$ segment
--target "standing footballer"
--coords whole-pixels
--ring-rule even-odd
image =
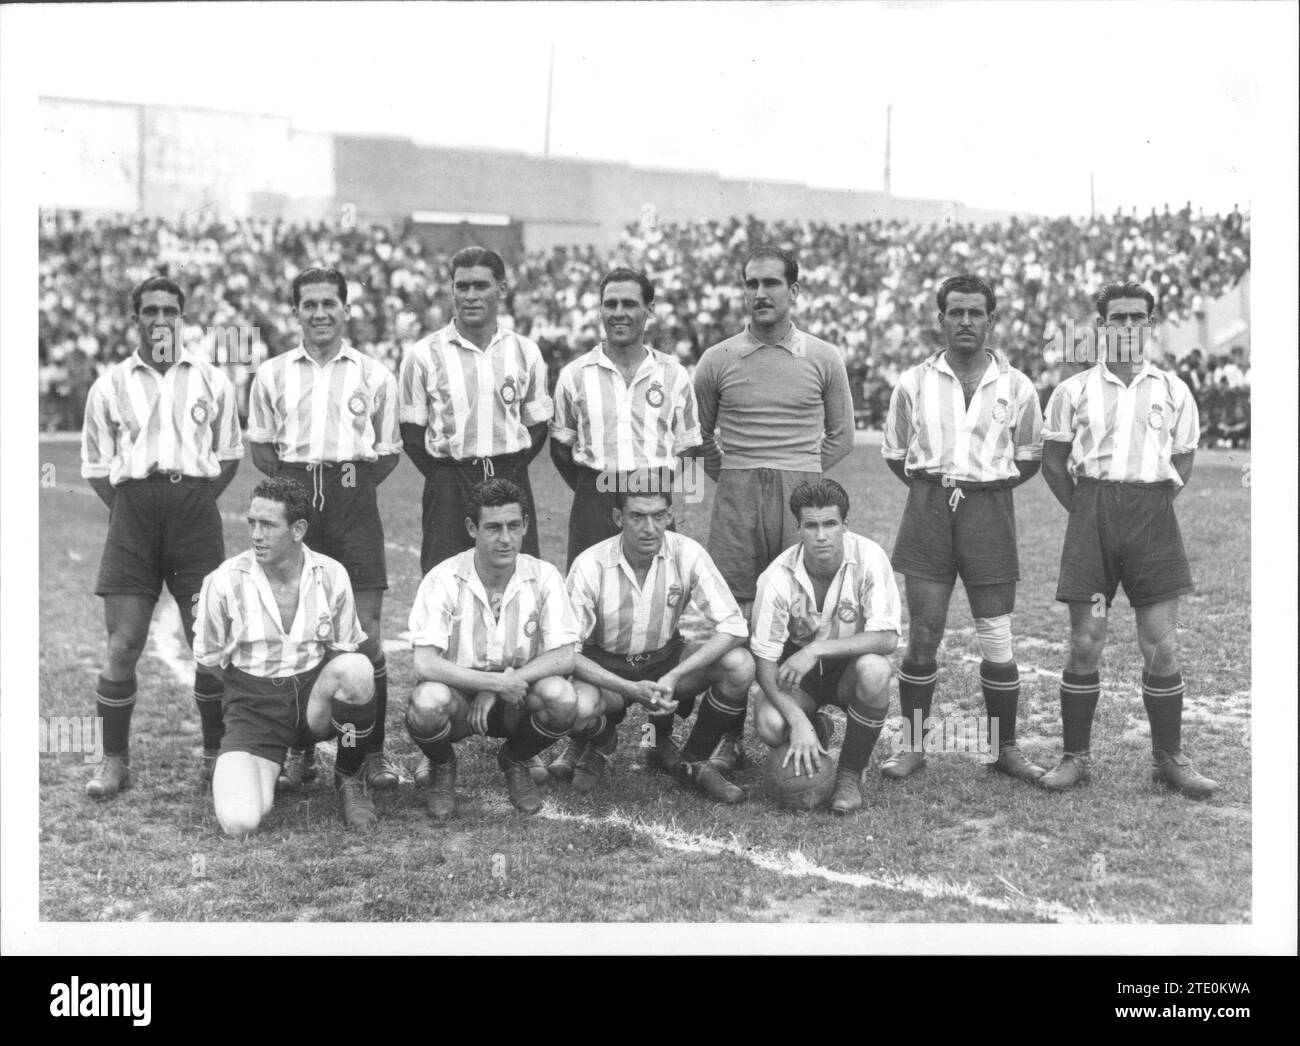
[[[947,278],[938,290],[939,323],[947,348],[906,371],[892,393],[881,451],[890,470],[910,488],[892,557],[893,568],[903,574],[910,620],[907,650],[900,671],[899,693],[906,737],[912,738],[882,764],[882,776],[902,779],[925,766],[920,725],[929,717],[938,674],[936,661],[955,581],[960,577],[966,590],[981,652],[980,679],[989,720],[990,743],[995,736],[1000,750],[991,768],[1015,778],[1032,782],[1044,773],[1024,756],[1015,741],[1020,685],[1012,648],[1011,619],[1019,574],[1017,540],[1012,489],[1039,471],[1041,452],[1041,419],[1034,384],[1001,354],[984,348],[997,303],[987,282],[970,274]]]
[[[1180,745],[1184,685],[1177,658],[1176,637],[1178,597],[1194,589],[1173,502],[1191,476],[1200,423],[1195,402],[1183,380],[1152,365],[1145,350],[1155,302],[1148,289],[1131,282],[1106,285],[1096,299],[1098,314],[1105,326],[1104,352],[1096,364],[1059,384],[1047,404],[1042,472],[1055,497],[1069,511],[1056,598],[1069,605],[1071,628],[1069,654],[1060,689],[1064,755],[1059,765],[1039,780],[1042,786],[1057,792],[1088,781],[1091,727],[1100,692],[1099,662],[1107,637],[1109,608],[1121,583],[1133,608],[1143,661],[1142,695],[1151,730],[1154,781],[1194,798],[1209,797],[1219,784],[1196,771]]]
[[[421,571],[426,574],[446,559],[473,546],[464,525],[470,493],[477,484],[494,477],[515,482],[532,504],[528,465],[544,444],[552,409],[544,362],[536,343],[498,325],[498,311],[506,289],[504,263],[498,253],[479,247],[467,247],[456,253],[450,262],[455,318],[451,323],[413,344],[402,361],[399,382],[400,426],[404,448],[423,476]],[[523,534],[523,552],[534,557],[540,554],[536,525]]]
[[[556,780],[572,780],[577,791],[590,791],[598,783],[617,746],[616,728],[631,703],[644,705],[654,725],[658,763],[685,784],[723,804],[743,802],[743,790],[725,779],[709,759],[725,732],[743,726],[749,688],[754,680],[753,659],[743,646],[749,632],[743,616],[704,547],[687,537],[667,530],[672,521],[670,491],[662,488],[636,494],[620,483],[614,516],[621,533],[584,550],[571,569],[566,583],[584,645],[576,660],[574,673],[579,715],[567,751],[549,766]],[[689,602],[715,629],[708,641],[686,643],[676,627]],[[672,716],[687,717],[702,693],[697,720],[680,754],[671,741]]]
[[[645,330],[654,298],[654,286],[643,273],[618,267],[601,278],[600,306],[606,341],[562,368],[555,390],[555,414],[551,424],[551,459],[574,493],[569,522],[568,566],[586,549],[621,532],[614,520],[613,488],[618,477],[647,470],[673,484],[679,456],[701,444],[697,406],[691,379],[674,358],[645,346]]]
[[[108,661],[96,685],[96,711],[103,724],[105,756],[84,788],[92,798],[105,799],[130,786],[129,733],[137,686],[135,667],[146,643],[153,610],[164,582],[177,602],[187,641],[193,643],[194,604],[204,579],[224,558],[222,524],[216,500],[232,479],[243,454],[234,389],[221,371],[181,347],[181,322],[186,295],[173,280],[153,276],[132,290],[133,318],[141,341],[135,352],[99,377],[88,394],[82,441],[82,475],[110,509],[109,525],[95,592],[104,599]],[[210,782],[222,734],[220,680],[202,666],[196,668],[194,695],[200,713],[203,753],[200,782]]]
[[[376,489],[398,464],[401,445],[398,426],[396,382],[385,365],[355,350],[344,338],[348,309],[346,280],[336,269],[308,268],[297,275],[291,286],[292,304],[302,329],[301,345],[267,361],[257,370],[250,397],[248,436],[254,463],[265,475],[296,478],[311,490],[311,507],[305,540],[310,549],[341,563],[347,571],[365,639],[359,649],[372,663],[377,722],[366,742],[364,777],[370,789],[396,788],[400,775],[383,752],[387,703],[387,668],[381,637],[383,593],[387,586],[383,525],[378,508]],[[315,747],[304,738],[289,751],[278,785],[291,791],[316,778]]]
[[[751,249],[742,266],[743,294],[750,321],[743,331],[707,349],[693,375],[699,407],[705,471],[717,482],[707,548],[746,615],[755,599],[757,577],[782,551],[799,541],[786,507],[795,486],[814,481],[851,452],[853,444],[853,408],[846,367],[841,350],[796,328],[790,316],[799,292],[799,265],[791,253],[769,245]],[[739,752],[739,733],[731,733],[724,740],[714,758],[721,769],[734,769]]]

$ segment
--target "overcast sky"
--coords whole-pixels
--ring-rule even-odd
[[[305,129],[402,135],[433,143],[543,151],[548,53],[556,48],[551,152],[558,156],[603,158],[840,188],[881,189],[887,104],[893,104],[893,191],[900,195],[957,199],[971,205],[1081,214],[1088,209],[1090,172],[1096,172],[1097,206],[1198,203],[1222,211],[1250,201],[1252,175],[1248,144],[1260,97],[1260,47],[1295,25],[1293,4],[1206,1],[1169,3],[527,3],[52,5],[16,10],[50,54],[37,73],[40,94],[191,105],[287,115]]]

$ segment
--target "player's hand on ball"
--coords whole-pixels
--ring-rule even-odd
[[[783,690],[788,691],[793,689],[799,685],[806,674],[812,670],[818,660],[804,648],[795,653],[778,667],[777,676],[777,683]]]
[[[783,768],[794,760],[796,776],[802,776],[805,772],[811,777],[820,767],[820,759],[829,754],[821,745],[813,728],[806,716],[801,716],[798,722],[791,724],[789,747],[785,758],[782,763]]]
[[[512,665],[501,672],[500,696],[510,707],[518,707],[524,700],[529,688],[527,681],[520,677]]]
[[[488,717],[497,699],[497,695],[487,691],[481,691],[476,696],[469,711],[468,724],[473,734],[486,735],[488,727]]]

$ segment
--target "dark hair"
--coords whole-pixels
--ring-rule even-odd
[[[299,273],[294,279],[291,286],[292,304],[295,309],[299,307],[301,296],[301,288],[307,285],[321,283],[330,283],[334,285],[339,293],[341,303],[347,304],[347,286],[345,278],[338,270],[331,268],[308,268]]]
[[[470,246],[457,251],[453,256],[450,263],[450,270],[453,280],[457,269],[483,266],[488,268],[496,281],[500,282],[506,280],[505,265],[500,255],[493,251],[479,246]]]
[[[799,268],[797,260],[791,252],[772,245],[761,245],[750,250],[742,263],[742,284],[748,266],[752,261],[767,259],[779,260],[783,263],[785,280],[788,285],[796,283],[799,277]]]
[[[600,297],[603,303],[605,287],[612,282],[635,282],[640,286],[643,304],[648,305],[653,304],[655,292],[654,285],[644,273],[627,267],[618,267],[607,273],[601,280],[599,286]]]
[[[616,506],[620,511],[624,510],[627,500],[633,497],[662,497],[670,509],[672,505],[672,480],[671,469],[646,469],[619,474],[614,496]]]
[[[833,480],[823,478],[815,482],[803,482],[794,489],[791,495],[789,505],[797,523],[801,521],[801,511],[806,508],[818,508],[839,507],[841,521],[847,521],[850,503],[848,495],[842,486]]]
[[[1106,284],[1094,299],[1100,318],[1105,319],[1109,302],[1121,298],[1142,298],[1147,304],[1149,318],[1154,318],[1155,312],[1155,299],[1152,293],[1142,285],[1135,282],[1120,282]]]
[[[937,293],[937,301],[941,316],[945,312],[949,293],[978,293],[984,295],[990,315],[996,310],[996,299],[991,286],[980,277],[968,274],[962,274],[944,279]]]
[[[132,310],[135,315],[139,315],[143,294],[153,291],[160,291],[174,295],[178,300],[180,309],[183,313],[186,297],[185,293],[175,281],[163,276],[152,276],[139,284],[131,291]]]
[[[259,498],[280,503],[284,508],[287,521],[290,525],[299,520],[308,521],[310,517],[311,497],[306,487],[295,478],[281,476],[262,480],[252,491],[251,499]]]
[[[476,525],[481,521],[481,510],[485,508],[495,508],[513,504],[519,505],[525,518],[528,517],[529,508],[523,490],[513,482],[503,479],[490,479],[477,484],[471,492],[466,504],[466,516],[474,521]]]

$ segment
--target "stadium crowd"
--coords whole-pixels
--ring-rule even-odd
[[[566,247],[526,254],[514,265],[502,318],[538,342],[554,380],[563,364],[599,341],[598,281],[612,264],[628,264],[646,271],[657,285],[655,317],[646,338],[692,364],[707,347],[745,325],[738,268],[745,251],[756,242],[776,243],[797,253],[801,268],[798,326],[844,349],[860,423],[876,428],[882,423],[892,387],[906,368],[939,348],[934,296],[941,279],[960,270],[981,275],[994,286],[1000,305],[990,340],[1036,383],[1042,402],[1073,368],[1050,346],[1062,323],[1092,317],[1092,297],[1106,281],[1134,278],[1153,291],[1161,318],[1185,322],[1207,301],[1235,285],[1250,268],[1249,216],[1196,214],[1189,204],[1180,210],[1093,218],[1019,219],[977,227],[967,224],[763,222],[751,217],[688,223],[645,222],[628,227],[614,251]],[[169,275],[193,290],[186,304],[186,343],[227,366],[244,408],[252,372],[263,359],[294,347],[298,332],[286,291],[295,273],[310,265],[334,266],[351,275],[349,341],[396,370],[405,348],[451,318],[448,254],[427,251],[411,231],[382,226],[351,230],[262,219],[182,223],[136,216],[88,221],[69,211],[41,216],[39,347],[43,428],[80,428],[86,394],[100,369],[134,350],[126,296],[132,286],[155,272]],[[1226,356],[1194,349],[1176,368],[1197,396],[1209,445],[1249,442],[1249,360],[1243,347]],[[237,354],[215,332],[222,328],[257,332]]]

